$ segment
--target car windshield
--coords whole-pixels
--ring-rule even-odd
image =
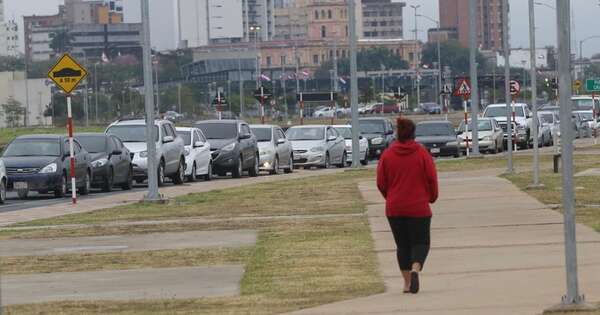
[[[229,123],[201,123],[196,125],[197,128],[201,129],[207,139],[233,139],[237,137],[237,124]]]
[[[591,99],[576,99],[572,101],[573,103],[574,108],[581,110],[592,110],[593,108],[593,100]]]
[[[146,125],[117,125],[109,128],[106,133],[110,135],[114,135],[121,139],[122,142],[146,142]],[[156,136],[154,141],[158,141],[159,132],[158,131],[158,127],[154,125],[154,132]]]
[[[547,123],[552,124],[554,121],[554,115],[550,113],[542,113],[544,114],[540,114],[540,121],[543,123]]]
[[[272,132],[271,128],[251,128],[251,130],[254,134],[256,137],[258,142],[270,142],[272,139]]]
[[[487,120],[479,120],[478,123],[478,130],[481,131],[490,131],[492,130],[492,126],[491,121]],[[464,132],[465,130],[465,125],[464,121],[462,121],[459,127],[459,130]],[[473,130],[473,123],[471,120],[469,123],[469,131]]]
[[[6,157],[15,157],[38,156],[60,156],[60,142],[57,140],[22,139],[24,140],[16,140],[9,144],[5,150],[3,156]]]
[[[589,112],[591,113],[583,112],[578,113],[579,117],[580,115],[581,120],[588,121],[592,121],[593,119],[593,113]]]
[[[432,136],[455,136],[455,132],[450,125],[445,123],[443,124],[433,124],[430,123],[426,124],[418,124],[416,127],[415,134],[417,137]]]
[[[506,117],[507,115],[506,107],[502,106],[500,107],[489,107],[486,109],[484,117]],[[524,108],[521,106],[516,106],[515,109],[516,116],[523,117],[525,117]]]
[[[287,132],[287,136],[289,140],[293,141],[312,140],[324,140],[324,128],[290,128]]]
[[[366,134],[383,134],[385,130],[384,129],[384,125],[383,121],[367,120],[363,120],[361,121],[360,122],[360,128],[361,133]]]
[[[352,131],[350,127],[338,127],[336,128],[335,128],[338,132],[344,139],[352,139]]]
[[[90,153],[97,153],[106,152],[107,148],[106,137],[104,136],[77,136],[76,138],[85,149],[87,151]]]
[[[177,131],[177,135],[183,139],[184,141],[184,145],[187,146],[191,145],[191,132],[189,131]]]

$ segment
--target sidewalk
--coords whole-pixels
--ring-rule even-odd
[[[506,180],[491,176],[464,174],[460,176],[440,174],[441,198],[434,207],[434,218],[432,224],[432,250],[421,277],[422,292],[417,295],[402,294],[402,279],[395,260],[395,245],[384,212],[384,203],[373,182],[365,183],[360,187],[364,197],[369,204],[368,213],[381,270],[387,289],[383,294],[336,303],[293,313],[298,315],[305,314],[478,314],[522,314],[527,315],[540,314],[544,309],[559,303],[565,292],[564,255],[562,215],[551,210],[518,189]],[[600,301],[600,233],[578,224],[578,244],[580,289],[589,301]]]

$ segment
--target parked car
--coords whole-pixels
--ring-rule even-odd
[[[352,141],[352,125],[337,125],[333,126],[342,137],[344,138],[346,147],[347,157],[347,162],[352,164],[352,154],[353,150]],[[369,147],[367,139],[361,135],[359,137],[359,153],[360,161],[362,165],[368,165],[368,149]]]
[[[334,117],[336,112],[334,107],[325,107],[314,111],[313,116],[313,117],[318,118],[330,117]]]
[[[0,158],[0,204],[4,204],[6,200],[7,184],[8,179],[7,178],[6,169],[4,165],[4,163]]]
[[[295,126],[288,129],[286,135],[292,145],[294,161],[294,166],[316,166],[328,168],[332,165],[336,165],[340,168],[346,167],[347,153],[345,149],[345,141],[332,126],[316,125],[307,125],[305,126]]]
[[[258,176],[260,156],[256,138],[252,133],[249,126],[246,122],[239,120],[209,120],[196,122],[194,126],[202,131],[210,144],[211,148],[212,162],[213,172],[221,176],[225,176],[229,171],[234,178],[240,178],[244,171],[248,171],[250,177]]]
[[[538,130],[538,146],[542,147],[546,146],[550,146],[552,145],[553,137],[552,128],[553,127],[548,124],[543,123],[543,116],[544,115],[539,112],[537,113],[538,117],[537,119],[538,123],[537,122]],[[531,136],[533,142],[533,133]]]
[[[271,125],[251,125],[250,127],[253,134],[256,136],[260,155],[260,170],[267,171],[272,175],[279,174],[282,170],[286,173],[292,173],[294,168],[292,147],[285,134],[279,126]]]
[[[546,127],[550,129],[551,141],[551,145],[553,145],[555,137],[558,136],[560,129],[560,122],[559,117],[557,113],[553,111],[547,111],[543,110],[538,112],[539,117],[541,125]]]
[[[459,157],[461,152],[457,140],[456,132],[450,122],[446,121],[428,121],[424,122],[421,122],[416,125],[415,136],[416,136],[415,141],[421,144],[429,151],[432,156],[450,156]]]
[[[576,129],[576,138],[587,138],[592,136],[593,129],[595,128],[596,124],[593,118],[593,112],[590,110],[578,110],[573,112],[572,117],[573,117]]]
[[[185,177],[185,167],[184,146],[183,139],[176,134],[173,123],[167,120],[156,120],[154,123],[154,128],[156,148],[157,173],[158,185],[163,186],[167,177],[171,178],[174,184],[179,185],[184,183]],[[137,183],[142,183],[148,178],[148,156],[146,140],[146,121],[141,120],[122,120],[112,123],[107,129],[105,134],[117,136],[124,144],[131,153],[134,173],[134,178]]]
[[[518,103],[513,106],[515,115],[515,118],[513,123],[516,127],[516,130],[512,130],[513,134],[511,138],[514,136],[518,145],[525,149],[529,147],[531,142],[531,135],[532,115],[527,105],[527,104]],[[487,106],[483,114],[483,117],[496,119],[504,132],[504,139],[508,142],[509,136],[507,132],[507,108],[506,104],[492,104]]]
[[[174,111],[166,111],[164,115],[164,119],[169,120],[173,122],[177,122],[182,120],[186,117],[182,114],[178,113]]]
[[[400,111],[399,107],[395,104],[386,104],[378,103],[373,106],[369,113],[372,114],[386,114],[399,113]]]
[[[504,137],[504,133],[497,121],[492,118],[478,118],[478,133],[479,147],[481,152],[485,151],[496,154],[505,150]],[[457,130],[458,138],[458,144],[462,152],[466,151],[467,142],[465,141],[467,138],[472,141],[473,122],[469,119],[469,129],[466,133],[464,120],[462,121]],[[472,147],[472,143],[471,141],[468,146]]]
[[[595,108],[597,115],[600,115],[600,98],[598,97],[593,98],[592,96],[579,95],[571,97],[572,101],[573,109],[577,111],[588,111],[592,112]]]
[[[200,129],[196,128],[189,128],[177,127],[176,130],[178,136],[182,138],[184,142],[184,152],[186,164],[186,168],[185,175],[190,182],[194,182],[201,178],[207,181],[212,180],[212,161],[211,148],[210,144]]]
[[[442,112],[442,108],[439,104],[433,103],[423,103],[418,107],[422,108],[425,113],[430,114],[441,114]]]
[[[359,120],[360,130],[361,134],[368,140],[369,150],[369,157],[374,158],[379,157],[388,146],[395,140],[394,131],[392,124],[387,118],[362,118]]]
[[[8,144],[3,154],[2,159],[6,168],[8,190],[16,190],[20,199],[26,199],[30,191],[36,191],[42,195],[52,191],[56,197],[63,197],[68,193],[70,186],[70,155],[68,138],[60,135],[29,135],[18,137]],[[76,139],[73,143],[74,152],[76,185],[80,194],[85,195],[89,194],[91,186],[91,180],[93,176],[90,155],[80,144]]]
[[[89,133],[85,134],[77,134],[75,137],[90,155],[93,176],[92,181],[92,187],[101,188],[104,192],[108,192],[112,191],[114,185],[118,185],[124,190],[130,190],[133,185],[133,166],[131,160],[130,152],[116,136],[108,135],[101,133]]]

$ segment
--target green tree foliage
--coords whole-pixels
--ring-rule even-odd
[[[454,74],[459,75],[466,75],[469,73],[470,65],[469,60],[470,56],[469,49],[462,47],[458,41],[451,41],[441,42],[441,60],[442,66],[449,66]],[[428,43],[424,45],[422,55],[422,64],[432,66],[438,61],[437,48],[437,43]],[[481,54],[478,54],[477,59],[480,71],[485,70],[486,69],[485,60]]]
[[[357,67],[358,71],[378,71],[382,69],[382,65],[386,69],[392,69],[397,70],[408,69],[409,64],[398,56],[393,54],[392,50],[382,47],[378,47],[374,48],[359,51],[357,55]],[[330,72],[333,68],[333,61],[328,61],[320,66],[314,76],[321,79],[330,77]],[[341,76],[346,76],[350,74],[350,63],[349,58],[338,59],[338,74]]]
[[[57,53],[60,54],[67,52],[71,49],[71,45],[73,38],[72,34],[71,34],[66,30],[61,30],[52,34],[52,39],[49,45],[52,50]]]
[[[25,68],[24,58],[16,57],[1,56],[0,59],[0,72],[11,71],[23,71]]]
[[[5,121],[8,127],[14,128],[19,126],[20,122],[22,122],[25,114],[25,109],[20,102],[11,97],[3,104],[1,106]]]

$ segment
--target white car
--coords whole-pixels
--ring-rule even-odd
[[[514,113],[514,125],[516,125],[516,130],[512,130],[513,133],[519,146],[524,149],[528,148],[532,140],[531,136],[532,116],[527,104],[517,103],[512,106]],[[494,118],[504,131],[504,136],[505,142],[509,138],[507,132],[507,108],[506,104],[492,104],[487,106],[483,114],[483,117],[488,118]]]
[[[252,125],[250,126],[252,133],[256,136],[260,157],[260,171],[267,171],[272,175],[280,174],[282,170],[286,173],[292,173],[294,165],[293,160],[292,148],[291,144],[286,137],[283,131],[279,126],[271,125]]]
[[[212,160],[210,143],[209,143],[200,129],[196,128],[191,128],[177,127],[176,130],[177,134],[183,139],[185,147],[184,146],[184,151],[186,166],[185,175],[189,182],[194,182],[201,178],[207,181],[212,180]]]
[[[184,184],[185,178],[185,171],[184,142],[182,138],[178,136],[172,122],[165,120],[156,120],[154,123],[156,138],[154,139],[156,144],[156,157],[158,164],[157,174],[159,187],[164,185],[166,177],[170,177],[176,185]],[[148,155],[146,141],[146,122],[142,119],[136,119],[134,120],[120,120],[113,123],[107,128],[106,134],[117,136],[131,153],[134,172],[134,178],[137,183],[142,183],[147,179],[148,175],[147,164],[148,166]]]
[[[334,108],[330,107],[325,107],[325,108],[317,110],[313,113],[313,117],[318,118],[329,117],[327,118],[334,117],[336,112]]]
[[[590,111],[590,112],[594,110],[595,107],[597,114],[600,110],[600,98],[598,97],[593,98],[592,96],[581,95],[577,95],[572,97],[573,109],[577,111]]]
[[[294,166],[300,166],[309,167],[316,166],[324,168],[328,168],[332,165],[337,165],[337,167],[342,168],[346,166],[347,156],[344,139],[339,134],[332,126],[318,125],[306,125],[302,126],[294,126],[287,130],[286,135],[292,146],[293,150]]]
[[[0,160],[0,204],[4,204],[6,199],[7,183],[7,178],[6,171],[3,160]]]
[[[347,155],[347,162],[352,164],[352,154],[353,150],[352,143],[352,127],[349,125],[336,125],[332,127],[334,127],[338,132],[345,140],[346,149]],[[360,161],[362,165],[367,165],[368,163],[369,141],[361,135],[359,137],[359,153]]]
[[[559,135],[560,129],[559,117],[557,113],[553,111],[547,111],[543,110],[538,112],[538,116],[540,117],[540,122],[542,126],[550,129],[551,141],[551,145],[555,144],[554,143],[554,139]]]

